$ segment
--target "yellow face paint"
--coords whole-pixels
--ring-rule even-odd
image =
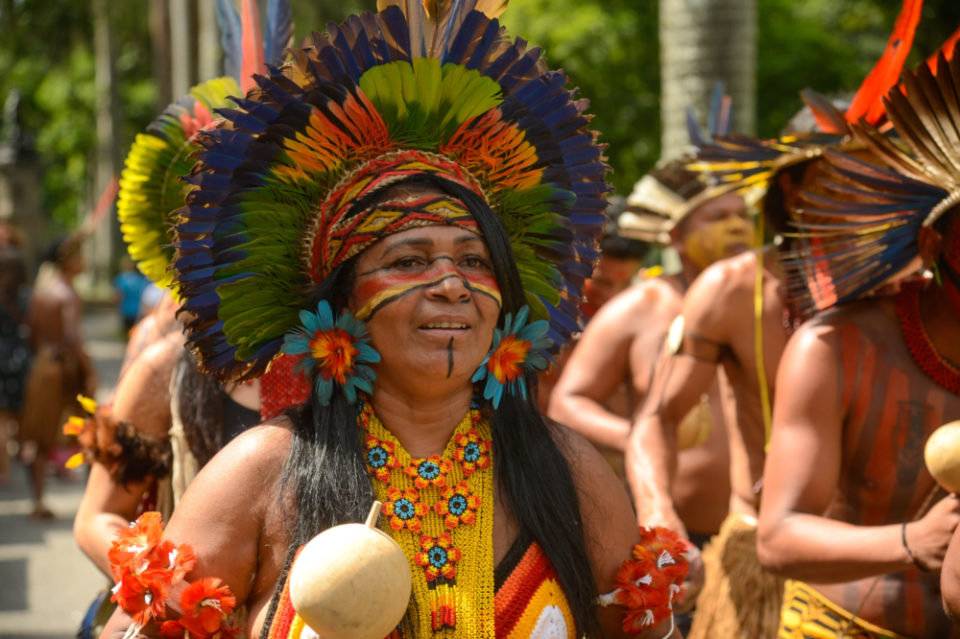
[[[748,221],[740,217],[732,217],[723,219],[700,226],[685,235],[683,245],[687,255],[699,268],[703,269],[716,261],[736,254],[751,247],[753,242],[753,227]]]

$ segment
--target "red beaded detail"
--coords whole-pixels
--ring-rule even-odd
[[[274,359],[268,371],[260,378],[261,420],[266,421],[280,414],[287,409],[305,402],[309,397],[311,385],[306,375],[296,372],[296,367],[303,356],[293,356],[284,354]]]
[[[897,299],[896,309],[903,338],[913,359],[918,366],[932,381],[954,394],[960,394],[960,368],[940,356],[932,345],[924,327],[920,313],[919,299],[923,284],[919,282],[904,283]]]

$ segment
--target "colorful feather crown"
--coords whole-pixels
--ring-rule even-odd
[[[126,160],[120,183],[117,208],[123,236],[130,255],[142,273],[159,286],[169,289],[173,284],[173,274],[169,269],[174,253],[172,246],[174,215],[184,204],[189,185],[181,180],[190,174],[195,161],[193,154],[201,148],[196,139],[197,133],[215,126],[215,110],[234,105],[229,96],[241,95],[245,88],[253,86],[252,74],[266,70],[264,60],[279,60],[292,32],[289,3],[285,0],[268,0],[266,37],[261,43],[259,18],[255,0],[244,0],[242,15],[238,14],[231,0],[217,0],[218,17],[228,76],[206,81],[191,88],[188,94],[165,109],[147,128],[146,132],[137,135]]]
[[[228,123],[205,135],[205,150],[190,180],[194,187],[177,228],[176,271],[190,340],[206,370],[228,380],[260,375],[279,350],[285,334],[298,324],[298,312],[306,307],[318,280],[356,251],[338,252],[337,246],[379,238],[378,223],[402,228],[402,221],[377,217],[375,225],[345,219],[346,203],[378,174],[370,168],[385,161],[392,172],[408,161],[422,165],[413,171],[440,172],[484,197],[507,230],[533,318],[550,320],[550,336],[559,348],[579,326],[579,297],[597,255],[595,245],[604,223],[607,166],[584,111],[587,103],[567,88],[563,72],[547,70],[539,50],[519,39],[510,41],[496,19],[476,10],[477,0],[432,5],[430,14],[420,1],[411,1],[329,26],[327,35],[314,34],[312,46],[292,51],[292,62],[257,79],[259,87],[237,101],[239,108],[220,110]]]
[[[851,127],[858,140],[887,166],[879,166],[834,150],[827,150],[818,180],[820,193],[806,191],[801,195],[805,204],[798,212],[799,235],[804,249],[786,265],[804,275],[810,298],[804,301],[815,311],[859,298],[895,277],[914,271],[925,231],[960,201],[960,62],[940,51],[935,65],[923,64],[914,72],[905,73],[899,85],[890,90],[883,100],[886,116],[893,125],[896,138],[889,137],[864,121]]]
[[[129,253],[141,272],[160,287],[171,288],[174,274],[168,270],[173,258],[172,237],[173,213],[183,206],[188,186],[181,179],[189,174],[194,162],[192,154],[200,148],[195,137],[200,130],[214,126],[214,109],[230,105],[229,97],[240,93],[240,87],[232,77],[222,77],[193,87],[189,95],[170,105],[148,127],[146,132],[138,134],[127,156],[121,178],[117,207],[121,231]]]

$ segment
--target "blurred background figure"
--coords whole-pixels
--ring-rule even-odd
[[[606,214],[608,218],[604,233],[600,241],[600,257],[590,277],[586,282],[582,308],[587,319],[592,318],[596,311],[617,294],[626,289],[640,272],[650,248],[647,242],[627,237],[619,233],[618,220],[626,207],[626,199],[621,196],[611,196]]]
[[[26,321],[27,313],[27,280],[21,238],[15,227],[5,222],[0,222],[0,485],[6,485],[9,480],[9,443],[17,431],[27,374],[31,359]]]
[[[618,228],[618,220],[627,205],[624,197],[614,195],[609,198],[609,204],[606,210],[607,220],[599,245],[600,255],[590,278],[586,280],[584,287],[584,297],[581,305],[584,321],[589,321],[597,311],[612,298],[630,286],[641,273],[641,269],[651,246],[646,242],[621,235]],[[547,413],[553,388],[559,380],[574,347],[580,338],[578,334],[556,358],[554,364],[539,375],[538,403],[542,412]],[[617,400],[622,406],[627,406],[627,394],[624,388]]]
[[[123,325],[125,337],[129,337],[130,331],[141,316],[141,297],[149,281],[136,267],[132,259],[125,257],[122,263],[121,271],[114,277],[113,282],[116,304]]]
[[[54,515],[43,502],[47,466],[50,455],[60,438],[61,426],[69,415],[80,413],[76,398],[79,392],[92,397],[97,384],[89,358],[84,350],[80,327],[82,302],[73,285],[73,279],[87,268],[81,249],[84,235],[76,232],[54,243],[44,255],[29,302],[28,323],[34,359],[28,376],[19,435],[21,460],[28,466],[33,502],[32,519],[51,519]]]

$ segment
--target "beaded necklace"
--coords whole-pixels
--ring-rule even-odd
[[[920,313],[920,293],[923,287],[922,283],[913,282],[904,284],[897,298],[896,309],[902,334],[913,359],[922,371],[937,384],[954,394],[960,394],[960,370],[956,365],[942,357],[934,348],[924,327]]]
[[[381,526],[402,548],[410,565],[413,584],[413,596],[399,629],[402,636],[452,638],[458,636],[495,638],[493,544],[494,490],[491,463],[491,437],[489,421],[482,418],[479,410],[471,409],[458,425],[442,454],[423,458],[412,458],[393,435],[384,427],[369,404],[364,402],[358,421],[364,439],[365,463],[376,498],[384,503]]]

